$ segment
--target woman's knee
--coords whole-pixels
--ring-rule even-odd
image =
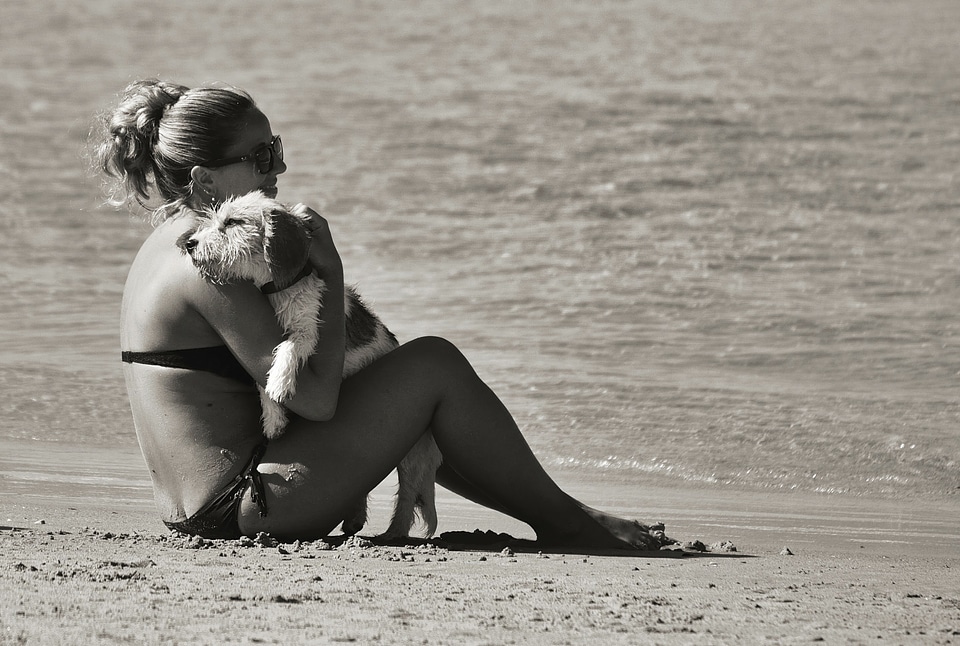
[[[424,336],[404,344],[417,358],[436,368],[456,370],[470,369],[469,362],[458,348],[452,342],[440,337]]]

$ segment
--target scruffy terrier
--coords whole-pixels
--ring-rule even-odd
[[[249,279],[266,294],[286,335],[275,349],[265,388],[260,386],[264,434],[271,439],[281,436],[287,423],[284,401],[295,394],[297,373],[315,349],[320,333],[319,311],[326,287],[324,281],[313,272],[308,262],[310,240],[308,225],[310,218],[305,206],[299,204],[289,208],[257,191],[225,201],[219,208],[203,212],[196,228],[183,234],[177,243],[182,252],[187,253],[206,280],[217,283]],[[429,537],[436,531],[435,477],[443,458],[429,431],[414,446],[397,468],[399,484],[392,520],[381,540],[396,540],[408,537],[418,511]],[[364,303],[352,287],[345,288],[346,345],[343,378],[347,378],[398,346],[396,338]],[[357,533],[367,521],[367,507],[365,498],[342,524],[346,534]]]

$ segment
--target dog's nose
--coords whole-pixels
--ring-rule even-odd
[[[198,245],[198,240],[192,236],[192,231],[184,234],[178,239],[177,244],[181,251],[191,255]]]

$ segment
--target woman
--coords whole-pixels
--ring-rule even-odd
[[[283,437],[263,443],[256,383],[263,384],[281,332],[266,298],[250,283],[216,285],[204,281],[175,242],[192,227],[199,210],[257,189],[275,198],[278,178],[286,170],[280,139],[247,93],[231,88],[189,88],[150,79],[129,85],[115,110],[104,116],[96,150],[98,167],[116,184],[115,202],[159,200],[153,230],[133,262],[124,291],[121,326],[124,372],[140,447],[151,473],[158,508],[165,523],[177,531],[213,538],[232,538],[264,532],[290,539],[324,537],[336,527],[355,503],[389,474],[429,426],[445,458],[437,482],[470,499],[528,523],[545,546],[578,548],[658,548],[663,537],[638,524],[588,508],[563,492],[542,469],[507,410],[453,345],[436,337],[409,342],[351,378],[341,381],[344,347],[344,313],[342,264],[326,221],[314,211],[310,263],[331,290],[322,311],[323,334],[315,352],[298,376],[296,395],[285,403],[293,415]]]

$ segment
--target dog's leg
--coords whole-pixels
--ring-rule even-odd
[[[284,407],[269,396],[263,388],[258,387],[260,392],[260,397],[262,409],[263,434],[269,439],[274,439],[282,434],[288,421]]]
[[[431,537],[435,534],[438,523],[435,492],[436,486],[435,481],[437,467],[438,469],[440,464],[438,460],[435,467],[428,473],[424,473],[419,490],[419,495],[417,499],[417,509],[420,517],[425,527],[424,536]]]
[[[295,394],[297,372],[299,368],[299,353],[295,341],[288,339],[278,344],[274,351],[274,358],[267,376],[266,393],[274,402],[283,402],[286,398]]]
[[[389,528],[378,538],[389,541],[409,537],[418,510],[425,527],[424,536],[431,537],[435,532],[438,524],[435,503],[435,486],[436,472],[442,461],[442,457],[430,432],[424,434],[397,467],[398,477],[398,487],[393,514]]]
[[[416,504],[421,520],[425,526],[424,536],[432,537],[436,531],[438,523],[435,499],[436,473],[442,462],[442,456],[431,433],[425,433],[404,460],[416,463],[416,472],[413,483],[417,491]]]
[[[399,483],[394,505],[394,509],[390,524],[386,531],[377,538],[384,541],[394,541],[407,538],[414,523],[417,493],[411,485],[409,478],[404,472],[405,468],[402,462],[397,468]]]

